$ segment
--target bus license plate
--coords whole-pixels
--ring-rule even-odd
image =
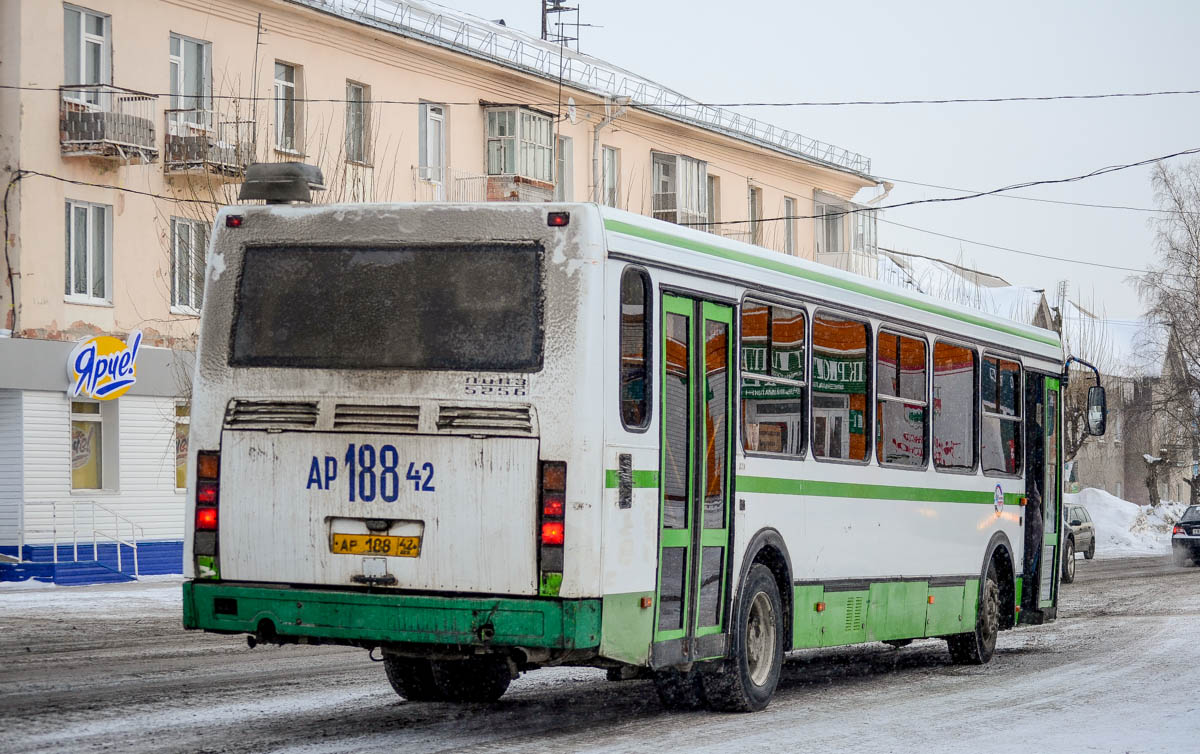
[[[331,550],[334,554],[354,554],[381,555],[395,557],[419,557],[420,551],[421,537],[416,536],[369,535],[332,533]]]

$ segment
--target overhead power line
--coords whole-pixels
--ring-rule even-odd
[[[761,222],[802,219],[816,219],[927,204],[949,203],[996,195],[1009,191],[1038,186],[1070,183],[1151,164],[1178,157],[1200,153],[1200,146],[1130,163],[1104,167],[1079,175],[1064,178],[1033,180],[955,197],[942,197],[914,200],[885,205],[848,208],[822,214],[806,215],[790,215],[767,218],[691,223],[681,223],[685,225],[707,227],[723,225],[741,225]]]
[[[1065,200],[1059,200],[1003,193],[995,195],[999,198],[1011,199],[1042,203],[1090,208],[1132,211],[1151,213],[1200,215],[1200,212],[1189,212],[1176,210],[1095,203],[1078,202]],[[963,193],[980,193],[976,190],[960,188],[895,178],[877,176],[879,180],[916,186]]]
[[[1160,90],[1140,92],[1113,92],[1107,93],[995,97],[824,101],[815,100],[789,101],[693,102],[665,103],[631,103],[635,105],[663,109],[705,107],[826,107],[973,104],[1116,99],[1198,95],[1200,90]],[[264,96],[208,94],[205,98],[251,101],[273,101],[284,98]],[[61,91],[62,87],[0,85],[0,89],[55,92]],[[312,98],[288,97],[289,101],[317,103],[344,103],[358,100],[331,98]],[[418,105],[426,102],[417,100],[401,100],[371,99],[370,104]],[[463,105],[478,106],[479,100],[437,103],[443,105]],[[138,92],[156,98],[178,96],[170,93]],[[558,102],[529,102],[529,106],[554,107]],[[578,107],[603,107],[602,103],[580,103]]]

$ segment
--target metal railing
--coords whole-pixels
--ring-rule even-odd
[[[410,0],[294,0],[299,3],[364,24],[460,51],[606,97],[628,97],[634,106],[680,121],[801,157],[866,175],[871,171],[871,160],[864,155],[796,133],[727,109],[703,104],[678,92],[597,59],[499,25],[455,13],[444,8]]]
[[[414,193],[414,201],[479,202],[487,202],[489,175],[447,167],[440,168],[420,167],[412,167],[412,173]]]
[[[144,539],[144,529],[126,517],[94,501],[64,501],[25,503],[25,516],[28,517],[31,509],[40,506],[50,508],[50,526],[24,527],[18,530],[17,556],[21,562],[27,562],[24,557],[27,536],[33,534],[38,541],[34,544],[43,544],[44,535],[49,535],[52,549],[52,563],[60,563],[60,543],[70,545],[72,557],[69,562],[80,562],[80,533],[84,535],[83,545],[85,554],[88,545],[86,540],[91,537],[91,561],[99,562],[99,548],[101,538],[115,545],[118,572],[124,572],[122,546],[132,549],[133,574],[136,579],[139,575],[138,550],[138,538]],[[97,524],[97,511],[103,516],[111,517],[112,531],[101,529]],[[128,527],[129,539],[121,538],[123,525]],[[89,509],[80,517],[80,507]],[[62,508],[70,508],[69,515]],[[81,530],[81,524],[88,527]]]
[[[127,162],[136,158],[146,162],[152,161],[158,156],[154,121],[155,97],[149,94],[110,85],[93,84],[89,85],[67,85],[60,87],[60,142],[63,155],[116,157]]]
[[[236,177],[243,175],[246,167],[254,161],[254,120],[225,120],[212,110],[197,108],[165,110],[164,168],[169,172],[196,170],[206,170],[213,173]]]

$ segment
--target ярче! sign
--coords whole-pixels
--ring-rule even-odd
[[[126,393],[136,381],[136,362],[142,338],[140,330],[129,333],[125,342],[111,336],[95,336],[81,341],[72,352],[68,360],[68,373],[70,380],[68,391],[73,397],[84,397],[100,400],[115,399]]]

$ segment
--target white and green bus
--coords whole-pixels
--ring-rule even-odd
[[[1001,630],[1055,618],[1062,545],[1060,458],[1064,353],[1055,334],[735,241],[593,204],[495,204],[242,205],[221,210],[212,236],[195,373],[190,433],[184,621],[187,628],[248,635],[252,643],[346,644],[378,651],[395,690],[409,700],[495,700],[519,672],[563,664],[608,668],[611,678],[651,676],[666,706],[758,711],[770,701],[786,653],[804,648],[944,638],[955,663],[987,663]],[[1102,390],[1095,389],[1092,429],[1103,432]]]

